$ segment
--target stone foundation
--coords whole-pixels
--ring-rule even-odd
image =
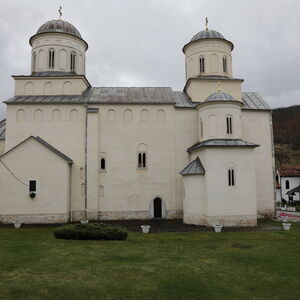
[[[184,215],[183,222],[187,224],[200,225],[206,226],[209,227],[213,226],[215,224],[220,224],[226,227],[235,227],[256,226],[257,224],[257,216],[255,215],[250,215],[228,216],[210,216],[188,213],[184,213]]]
[[[15,215],[0,215],[0,223],[7,224],[11,224],[15,221],[21,221],[22,223],[29,224],[47,224],[64,223],[68,223],[69,221],[69,214],[21,214],[17,214]]]

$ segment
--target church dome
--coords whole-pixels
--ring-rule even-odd
[[[40,26],[36,34],[49,33],[53,33],[51,32],[57,33],[55,32],[68,34],[79,38],[82,39],[80,32],[71,24],[69,22],[61,20],[51,20]]]
[[[225,39],[223,35],[220,33],[214,30],[210,30],[206,29],[208,30],[203,30],[199,32],[195,35],[192,37],[191,42],[194,41],[202,39],[206,39],[210,38],[215,39]]]
[[[217,92],[212,94],[203,101],[205,102],[222,101],[238,101],[235,99],[229,94],[222,92]]]

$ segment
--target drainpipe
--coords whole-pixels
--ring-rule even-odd
[[[72,163],[69,163],[69,221],[71,224],[73,220],[72,215]]]
[[[87,103],[84,104],[85,108],[85,218],[87,219],[88,215],[87,217],[87,137],[88,133],[87,132],[88,122]]]

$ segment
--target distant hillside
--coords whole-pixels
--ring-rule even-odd
[[[273,114],[273,126],[274,134],[275,150],[276,166],[284,165],[300,165],[300,104],[295,106],[274,109]]]

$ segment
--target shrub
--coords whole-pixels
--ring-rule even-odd
[[[107,224],[101,223],[90,223],[86,224],[73,224],[65,225],[56,229],[54,232],[54,236],[58,239],[63,239],[86,240],[126,240],[128,235],[125,229]]]

